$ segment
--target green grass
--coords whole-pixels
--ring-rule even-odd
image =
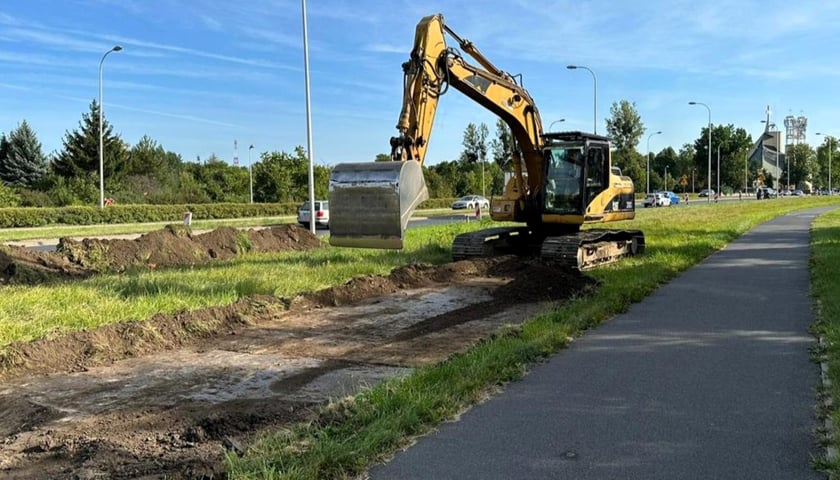
[[[816,333],[822,336],[825,341],[825,349],[821,352],[829,367],[828,374],[831,383],[826,394],[830,396],[833,405],[840,405],[840,275],[837,270],[840,263],[840,211],[835,210],[816,219],[813,226],[811,244],[811,290],[817,306],[816,313],[817,318]],[[840,478],[840,459],[822,459],[817,463],[833,478]],[[840,412],[835,408],[827,413],[835,426],[840,426]],[[829,445],[840,452],[840,436],[835,435],[833,439],[828,439]]]
[[[754,202],[727,202],[716,205],[695,204],[689,207],[640,211],[636,220],[623,226],[645,230],[648,251],[643,255],[590,273],[603,283],[594,296],[577,300],[530,320],[525,324],[438,365],[422,368],[405,378],[386,381],[352,398],[338,401],[324,408],[315,421],[278,432],[266,432],[243,458],[228,456],[230,479],[291,479],[352,478],[406,444],[411,436],[427,432],[437,424],[469,407],[501,385],[522,375],[528,365],[566,345],[569,339],[619,313],[648,295],[660,285],[727,244],[757,224],[789,211],[840,202],[840,199],[809,198]]]

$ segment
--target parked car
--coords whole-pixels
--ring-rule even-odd
[[[489,200],[482,196],[476,195],[470,195],[459,198],[452,205],[452,209],[466,209],[473,210],[479,207],[482,209],[489,209],[490,205]]]
[[[329,206],[327,201],[315,201],[315,222],[316,228],[320,226],[323,227],[328,228],[329,222]],[[306,201],[298,209],[297,221],[303,226],[308,228],[310,225],[310,202]]]
[[[651,193],[646,196],[643,202],[644,207],[651,207],[670,206],[670,197],[667,196],[661,193]]]
[[[705,197],[714,196],[715,192],[713,189],[702,189],[698,195],[698,197]]]

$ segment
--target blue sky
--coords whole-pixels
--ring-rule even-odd
[[[610,105],[623,99],[634,101],[648,132],[664,131],[651,139],[651,151],[694,141],[709,118],[704,107],[687,105],[690,100],[706,103],[712,110],[712,122],[744,127],[755,138],[762,130],[767,104],[780,128],[786,115],[808,117],[807,141],[814,145],[823,140],[815,132],[840,135],[838,112],[840,2],[753,0],[699,2],[682,0],[637,2],[544,0],[431,1],[313,0],[307,1],[310,61],[314,160],[320,164],[373,160],[376,154],[388,152],[402,97],[402,63],[409,56],[416,23],[425,15],[440,12],[459,35],[472,41],[497,67],[524,76],[525,86],[536,101],[546,127],[564,117],[563,130],[592,130],[593,121],[593,78],[586,70],[567,71],[566,64],[591,67],[598,79],[598,133],[604,133]],[[35,129],[46,153],[60,150],[64,133],[75,128],[98,92],[99,63],[104,53],[118,43],[125,50],[109,54],[104,63],[104,104],[106,117],[125,141],[134,145],[145,133],[189,162],[213,154],[231,162],[237,139],[240,164],[247,165],[248,145],[255,145],[255,153],[306,146],[306,135],[301,2],[296,0],[252,0],[242,2],[199,0],[1,0],[0,9],[0,131],[9,132],[24,118]],[[495,117],[454,90],[441,99],[427,159],[430,164],[459,157],[463,130],[469,122],[487,124],[494,132]],[[647,133],[638,148],[646,150]]]

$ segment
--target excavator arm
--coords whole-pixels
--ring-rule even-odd
[[[439,99],[451,86],[498,116],[511,128],[515,144],[512,162],[518,184],[514,190],[521,193],[518,201],[524,202],[539,189],[542,155],[540,149],[542,126],[537,108],[527,91],[509,74],[497,68],[470,42],[462,39],[445,24],[442,15],[436,14],[422,19],[417,25],[414,43],[409,60],[403,64],[404,76],[403,104],[397,125],[398,135],[391,138],[391,162],[340,164],[333,169],[330,180],[331,230],[330,243],[334,245],[382,248],[402,248],[405,228],[412,212],[428,195],[422,174],[422,169],[431,135]],[[447,47],[445,33],[456,40],[461,50],[475,60],[480,66],[470,65],[456,49]]]

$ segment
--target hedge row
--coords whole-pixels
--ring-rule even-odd
[[[103,208],[86,206],[27,208],[0,208],[0,228],[31,227],[54,225],[76,225],[163,222],[181,222],[185,212],[192,212],[193,219],[216,219],[292,215],[296,213],[299,203],[265,204],[238,204],[227,203],[221,204],[169,205],[114,205]]]
[[[300,201],[290,203],[268,203],[246,204],[223,203],[219,204],[157,205],[116,205],[108,206],[103,209],[89,206],[0,208],[0,228],[35,227],[53,225],[80,225],[161,222],[181,222],[185,212],[191,212],[194,220],[281,216],[296,215]],[[454,199],[431,199],[422,203],[420,208],[448,208]]]

